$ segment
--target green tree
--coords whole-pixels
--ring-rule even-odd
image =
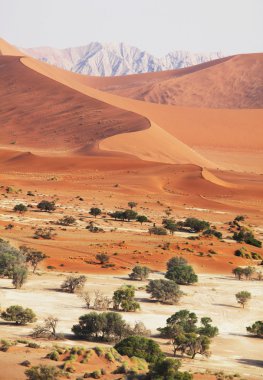
[[[181,331],[188,333],[195,332],[197,331],[197,327],[196,325],[198,321],[198,319],[195,313],[184,309],[177,312],[167,319],[166,323],[167,323],[166,327],[157,329],[161,332],[161,336],[165,338],[169,338],[171,332],[173,335],[173,328],[175,327],[179,327],[183,330]]]
[[[23,285],[26,280],[27,276],[27,269],[25,261],[25,257],[21,251],[13,247],[7,242],[1,239],[0,240],[0,276],[7,277],[11,279],[15,288],[19,288]]]
[[[100,263],[100,264],[104,264],[108,262],[109,260],[109,256],[107,254],[103,253],[99,254],[98,255],[97,253],[96,258]]]
[[[132,286],[128,285],[124,285],[115,291],[113,295],[113,308],[116,310],[120,310],[120,309],[127,312],[130,311],[135,311],[140,308],[140,307],[139,303],[134,300],[135,292],[135,288]]]
[[[129,330],[129,326],[125,322],[120,314],[113,312],[104,312],[102,313],[92,312],[79,317],[79,324],[73,326],[72,329],[73,333],[79,338],[90,340],[111,342],[112,341],[118,341],[122,339],[126,335]]]
[[[114,212],[107,214],[116,220],[118,219],[120,220],[124,220],[124,212],[120,211],[116,211]]]
[[[68,226],[73,225],[76,221],[76,219],[74,217],[70,216],[64,216],[64,217],[58,220],[57,224],[64,226]]]
[[[40,251],[30,248],[26,246],[22,246],[21,245],[20,250],[25,257],[26,257],[26,262],[29,262],[33,268],[33,273],[36,271],[38,264],[46,258],[48,257],[43,253]]]
[[[200,220],[196,218],[187,218],[184,223],[184,226],[188,227],[192,229],[196,232],[199,232],[209,228],[210,227],[210,223],[203,220]]]
[[[198,277],[195,273],[192,267],[193,266],[185,265],[181,265],[177,266],[174,266],[169,269],[168,270],[165,276],[166,278],[176,282],[177,284],[186,285],[192,284],[198,282]]]
[[[244,273],[243,270],[243,268],[239,267],[237,267],[233,269],[232,272],[235,276],[236,277],[240,280],[241,280]]]
[[[167,235],[167,231],[166,229],[162,227],[158,227],[154,226],[154,227],[149,228],[149,232],[151,236],[152,234],[156,235]]]
[[[254,335],[260,338],[263,338],[263,321],[257,321],[250,326],[246,328],[249,333]]]
[[[177,226],[176,222],[172,219],[164,218],[166,219],[163,219],[162,223],[164,227],[165,228],[173,235],[176,230],[177,232]]]
[[[252,276],[255,271],[255,269],[249,266],[244,268],[243,269],[243,273],[246,278],[247,279],[251,279]]]
[[[181,372],[177,370],[181,367],[181,362],[178,360],[170,358],[165,358],[167,359],[157,361],[157,362],[151,365],[150,364],[150,368],[149,375],[151,380],[192,380],[193,378],[192,374],[191,374],[187,372]]]
[[[87,280],[85,276],[83,275],[77,277],[73,276],[68,276],[64,282],[62,283],[61,288],[64,292],[74,293],[84,287],[86,280]]]
[[[136,207],[137,205],[137,203],[133,201],[129,201],[131,202],[128,202],[128,206],[132,209]]]
[[[37,208],[41,210],[41,211],[48,212],[55,211],[56,207],[55,202],[53,201],[51,202],[46,200],[42,200],[39,204],[38,202]]]
[[[161,350],[158,344],[154,340],[147,338],[139,336],[132,336],[127,338],[126,338],[116,344],[114,348],[122,355],[126,355],[129,357],[135,356],[146,360],[147,362],[152,363],[156,362],[164,358],[164,355]]]
[[[137,221],[142,225],[144,223],[148,222],[148,218],[144,215],[138,215],[137,217]]]
[[[172,343],[174,350],[174,356],[178,352],[183,355],[185,354],[193,358],[198,354],[206,356],[210,355],[209,349],[211,341],[211,338],[218,334],[218,329],[214,326],[211,325],[212,319],[205,317],[201,319],[201,327],[197,326],[198,319],[195,313],[190,312],[187,310],[182,310],[172,315],[168,320],[167,318],[167,323],[165,327],[157,329],[160,331],[162,337],[170,339]]]
[[[214,236],[218,238],[218,239],[222,239],[222,233],[214,229],[208,229],[204,231],[203,234],[205,236]]]
[[[243,309],[245,306],[251,298],[251,293],[247,291],[241,291],[239,292],[235,295],[238,303],[242,305]]]
[[[245,216],[243,215],[237,215],[234,220],[239,222],[240,221],[244,221],[245,220]]]
[[[93,216],[95,216],[95,218],[102,213],[101,209],[94,207],[90,209],[89,214]]]
[[[16,212],[18,212],[22,214],[23,213],[27,211],[28,210],[27,206],[21,203],[22,204],[18,204],[14,206],[13,210]]]
[[[8,242],[1,239],[0,240],[0,275],[5,277],[12,278],[13,274],[14,268],[18,266],[23,266],[25,263],[25,258],[21,251],[11,246]]]
[[[126,218],[128,221],[136,219],[138,214],[136,214],[138,213],[132,210],[125,210],[123,214],[125,220]]]
[[[204,317],[202,318],[201,319],[201,326],[198,330],[199,334],[204,335],[210,338],[212,338],[218,335],[218,328],[215,326],[213,326],[211,325],[212,319],[208,317]]]
[[[168,261],[166,265],[167,265],[167,270],[171,269],[176,266],[187,265],[188,263],[186,259],[180,256],[177,256],[173,257]]]
[[[28,380],[57,380],[60,373],[59,369],[53,366],[41,365],[37,366],[35,366],[30,368],[25,371],[25,374]]]
[[[20,266],[16,265],[15,267],[14,265],[12,276],[12,282],[14,286],[16,289],[20,289],[26,281],[27,279],[28,274],[28,270],[26,266]]]
[[[262,246],[262,245],[261,241],[260,241],[255,238],[253,233],[249,231],[244,231],[246,230],[242,229],[238,232],[234,232],[233,237],[233,239],[239,242],[241,242],[243,241],[248,244],[254,246],[261,248]]]
[[[146,288],[146,292],[151,294],[151,298],[153,298],[163,303],[170,304],[174,304],[178,303],[183,294],[180,290],[179,286],[173,281],[166,280],[162,279],[157,279],[159,280],[150,280],[149,283]]]
[[[148,267],[144,266],[137,265],[132,269],[132,273],[129,274],[130,279],[135,280],[140,280],[140,281],[144,280],[148,277],[150,273],[150,269]]]
[[[25,308],[25,310],[22,306],[16,305],[15,305],[8,307],[6,310],[1,313],[1,318],[7,321],[11,321],[14,322],[19,325],[26,325],[26,324],[35,322],[37,319],[35,314],[32,309],[28,308]]]

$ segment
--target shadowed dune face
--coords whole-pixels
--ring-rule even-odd
[[[145,74],[123,78],[119,77],[105,78],[94,78],[89,77],[84,80],[87,84],[102,90],[111,92],[119,95],[156,103],[167,104],[190,107],[225,108],[263,108],[263,54],[257,54],[239,55],[218,60],[184,69],[157,73]]]
[[[0,65],[1,69],[0,80],[1,112],[0,121],[1,125],[0,136],[2,144],[13,144],[27,148],[60,151],[71,151],[79,149],[83,153],[91,152],[100,140],[115,134],[140,130],[149,128],[150,124],[147,119],[134,113],[123,110],[82,94],[74,90],[48,78],[24,66],[18,57],[10,56],[0,56]]]
[[[262,171],[262,157],[263,146],[262,133],[263,109],[217,109],[181,107],[150,103],[116,95],[89,86],[89,81],[96,87],[96,81],[100,81],[100,86],[109,86],[111,81],[118,81],[119,85],[127,83],[138,85],[143,77],[147,88],[147,81],[157,81],[158,77],[164,81],[189,77],[226,65],[239,56],[227,58],[181,70],[133,76],[108,78],[89,78],[62,70],[30,58],[22,58],[7,56],[0,56],[1,70],[1,88],[2,108],[0,137],[3,145],[21,150],[37,153],[45,150],[47,156],[53,156],[57,153],[65,155],[69,153],[122,157],[138,158],[148,161],[175,164],[193,164],[209,168],[234,169],[242,172],[246,163],[245,170]]]

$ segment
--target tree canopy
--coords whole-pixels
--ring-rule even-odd
[[[56,208],[55,202],[54,201],[42,200],[39,204],[38,202],[37,208],[41,210],[41,211],[48,212],[54,211]]]
[[[29,323],[35,322],[37,319],[35,314],[32,309],[28,308],[24,308],[18,305],[14,305],[9,307],[6,310],[1,313],[1,318],[7,321],[11,321],[14,322],[19,325],[25,325]]]
[[[158,344],[154,340],[147,338],[139,336],[133,336],[126,338],[116,344],[114,348],[122,355],[126,355],[129,357],[135,356],[144,359],[150,363],[154,363],[164,358],[164,355],[161,350]]]
[[[115,291],[113,295],[113,308],[116,310],[122,310],[127,312],[130,311],[135,311],[140,308],[140,307],[139,303],[134,300],[135,293],[135,289],[133,286],[129,285],[124,285]]]
[[[187,285],[192,284],[198,282],[198,277],[195,273],[191,265],[176,265],[174,266],[170,266],[170,267],[166,273],[165,277],[181,285]]]
[[[150,269],[148,267],[144,266],[137,265],[132,269],[132,273],[129,274],[130,279],[133,280],[140,280],[140,281],[144,280],[148,277],[150,273]]]
[[[197,326],[198,319],[195,313],[184,310],[180,310],[167,319],[167,325],[163,328],[159,328],[162,337],[170,339],[173,345],[175,356],[178,352],[182,355],[186,354],[188,356],[194,358],[196,354],[200,354],[206,356],[210,355],[209,349],[210,347],[211,339],[219,333],[217,327],[211,325],[212,320],[208,317],[201,318],[201,326]]]
[[[179,286],[173,281],[163,279],[159,279],[157,280],[150,280],[149,283],[146,288],[147,293],[151,293],[151,298],[155,299],[163,303],[170,304],[175,304],[179,301],[183,294],[180,290]]]

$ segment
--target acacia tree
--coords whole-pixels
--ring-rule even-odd
[[[28,308],[25,308],[25,310],[22,306],[16,305],[15,305],[8,307],[6,310],[1,313],[1,318],[7,321],[11,321],[16,323],[18,325],[26,325],[26,324],[35,322],[37,319],[35,314],[32,309]]]
[[[13,209],[15,212],[18,212],[22,214],[23,213],[27,211],[28,210],[27,206],[21,203],[16,205],[15,205]]]
[[[129,274],[130,279],[133,280],[138,280],[142,281],[149,277],[150,271],[149,267],[137,265],[132,269],[132,273]]]
[[[109,256],[107,254],[103,253],[99,254],[98,255],[97,253],[96,258],[100,263],[100,264],[104,264],[108,262],[109,260]]]
[[[235,295],[238,303],[242,305],[243,309],[245,306],[251,298],[251,293],[247,291],[241,291],[239,292]]]
[[[140,308],[140,307],[139,303],[134,300],[135,292],[135,288],[132,286],[128,285],[124,285],[115,291],[112,299],[113,301],[113,308],[116,310],[122,310],[127,312],[131,311],[135,311]]]
[[[123,218],[128,220],[128,222],[131,220],[133,220],[137,218],[137,212],[136,212],[131,209],[132,210],[125,210],[123,213]]]
[[[78,277],[72,276],[68,276],[64,282],[62,283],[61,288],[63,291],[71,293],[74,293],[84,287],[86,280],[87,280],[85,276],[83,275],[82,275]]]
[[[76,221],[76,219],[72,216],[64,216],[64,217],[58,220],[57,224],[64,226],[68,226],[73,225]]]
[[[90,209],[89,214],[93,216],[95,216],[95,218],[102,213],[101,209],[94,207]]]
[[[171,269],[176,266],[187,265],[188,263],[186,259],[180,256],[175,256],[173,257],[168,261],[166,265],[167,265],[167,270]]]
[[[183,294],[180,290],[179,286],[173,281],[172,281],[161,279],[157,280],[150,280],[149,283],[146,288],[147,293],[151,293],[151,298],[155,299],[163,303],[168,304],[174,304],[178,303]]]
[[[128,206],[132,209],[136,207],[137,205],[137,203],[133,201],[129,201],[131,202],[128,202]]]
[[[137,220],[142,226],[142,224],[147,222],[148,220],[148,218],[144,215],[139,215],[137,216]]]
[[[176,230],[177,231],[178,230],[176,222],[175,223],[174,219],[170,219],[164,218],[166,219],[163,219],[162,223],[164,227],[165,228],[169,231],[172,236]]]
[[[165,277],[170,280],[174,281],[178,284],[183,285],[187,285],[192,284],[198,282],[198,277],[195,273],[191,265],[178,265],[176,266],[171,266],[166,273]]]
[[[27,278],[27,273],[28,271],[26,265],[25,258],[21,251],[13,247],[7,242],[0,239],[0,276],[6,277],[13,280],[12,282],[16,289],[23,287],[22,286],[25,282]]]
[[[48,257],[43,253],[40,251],[30,248],[26,246],[21,246],[20,249],[21,253],[22,252],[26,259],[26,262],[28,262],[32,265],[33,269],[33,273],[36,271],[38,264],[46,258]]]
[[[105,312],[101,313],[93,312],[88,313],[79,317],[79,323],[73,326],[72,329],[73,333],[78,337],[83,339],[99,341],[114,341],[122,339],[126,334],[127,325],[120,314],[113,312]]]
[[[232,272],[235,276],[237,278],[240,280],[241,280],[244,273],[243,272],[243,268],[239,267],[237,267],[233,269]]]
[[[15,266],[13,269],[12,278],[12,282],[14,286],[16,289],[20,289],[26,281],[27,279],[28,274],[28,270],[26,266],[22,266]]]
[[[160,331],[162,337],[170,339],[173,346],[175,356],[178,352],[183,355],[185,354],[193,359],[198,353],[204,356],[208,356],[210,354],[209,349],[212,338],[219,333],[217,327],[211,325],[211,318],[202,318],[200,327],[197,326],[198,319],[195,313],[192,313],[187,310],[182,310],[172,315],[168,320],[167,318],[167,323],[166,327],[157,329]]]
[[[210,227],[210,223],[203,220],[200,220],[196,218],[187,218],[184,223],[184,226],[188,227],[195,231],[195,232],[199,232],[209,228]]]
[[[51,202],[46,200],[42,200],[39,204],[38,202],[37,208],[41,210],[41,211],[48,212],[55,211],[56,207],[55,202],[53,201]]]
[[[166,379],[187,380],[192,380],[193,378],[192,374],[188,372],[180,372],[178,371],[181,366],[181,362],[178,360],[170,358],[165,358],[164,360],[160,360],[150,365],[150,370],[149,374],[151,379],[166,380]]]
[[[250,326],[246,328],[249,333],[254,335],[260,338],[263,338],[263,321],[257,321]]]
[[[129,357],[135,356],[146,360],[147,362],[154,363],[164,358],[164,355],[161,350],[158,344],[154,340],[147,338],[139,336],[131,336],[124,339],[115,345],[115,349],[122,355],[126,355]]]
[[[40,338],[57,339],[58,337],[57,331],[57,327],[59,320],[59,319],[53,316],[50,316],[44,319],[44,323],[41,325],[37,325],[34,329],[32,335],[35,338]]]

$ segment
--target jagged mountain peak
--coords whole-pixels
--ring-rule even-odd
[[[118,43],[114,42],[101,43],[95,41],[83,46],[60,49],[48,47],[31,48],[27,49],[22,49],[25,53],[34,57],[59,67],[75,72],[87,75],[104,76],[112,76],[133,74],[166,70],[175,69],[186,67],[223,57],[225,55],[220,52],[196,53],[192,53],[188,51],[171,51],[163,57],[157,57],[136,47],[128,45],[122,42]]]

